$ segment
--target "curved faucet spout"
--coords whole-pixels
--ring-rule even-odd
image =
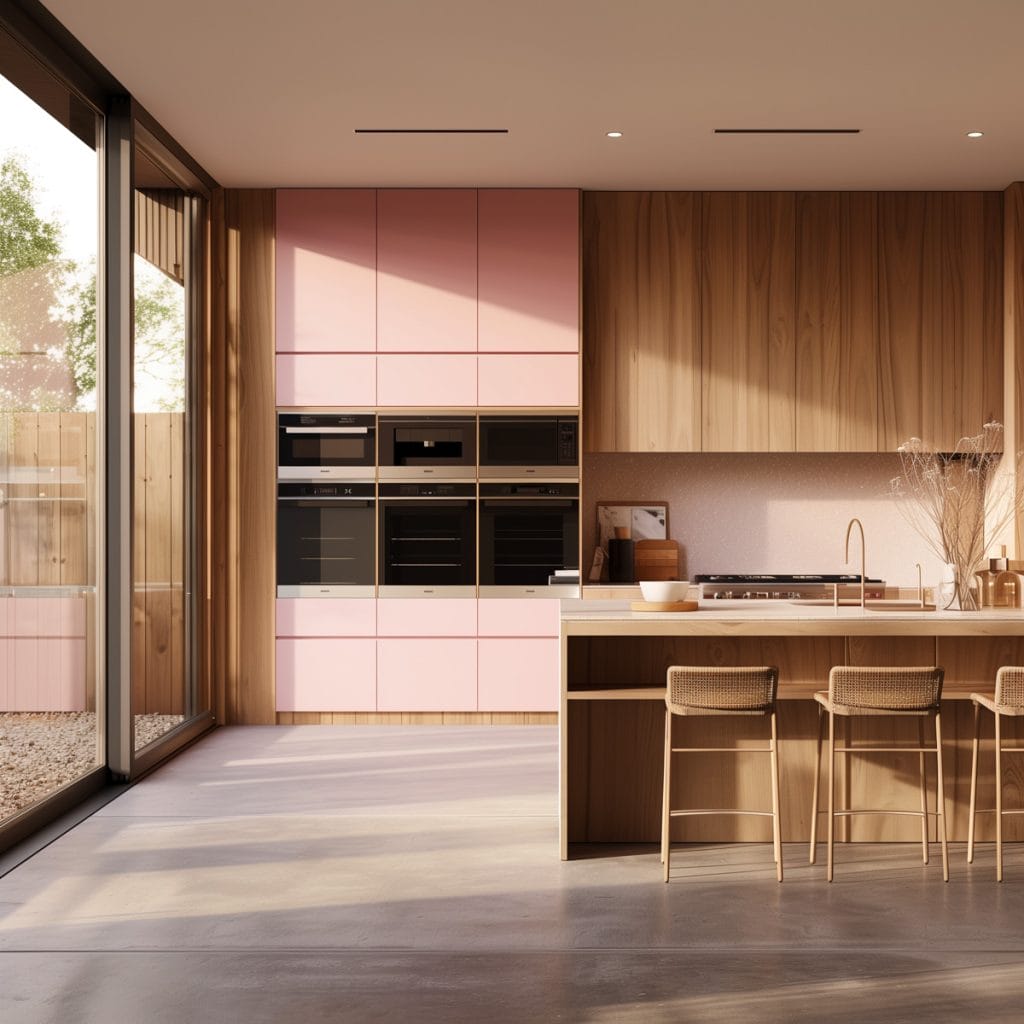
[[[860,604],[861,608],[866,608],[865,593],[866,569],[866,548],[864,530],[861,521],[857,518],[853,518],[849,523],[846,531],[845,550],[845,560],[848,565],[850,560],[849,553],[850,537],[855,524],[858,528],[860,533],[861,551],[860,596]]]

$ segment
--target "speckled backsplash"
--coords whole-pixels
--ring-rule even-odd
[[[862,521],[866,535],[867,575],[900,586],[917,586],[916,562],[922,563],[925,585],[937,583],[942,562],[904,520],[888,494],[890,480],[900,471],[896,454],[692,454],[592,454],[583,459],[583,579],[587,579],[596,541],[596,503],[600,501],[669,502],[669,537],[680,542],[681,574],[741,572],[786,573],[859,572],[859,543],[851,541],[852,566],[843,564],[846,525],[854,515]]]

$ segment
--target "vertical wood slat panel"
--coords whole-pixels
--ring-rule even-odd
[[[1003,227],[1005,263],[1003,268],[1004,296],[1003,323],[1004,349],[1004,420],[1006,428],[1004,460],[1013,466],[1024,448],[1024,182],[1014,182],[1004,192]],[[1019,559],[1024,549],[1024,521],[1019,518],[1012,533],[1013,553]]]
[[[796,199],[797,243],[796,270],[796,449],[800,451],[874,451],[878,449],[877,213],[875,193],[798,193]]]
[[[706,192],[702,201],[702,230],[703,252],[701,287],[702,447],[706,451],[791,451],[795,442],[795,193],[770,192],[756,193]]]
[[[38,413],[37,453],[38,483],[37,489],[38,541],[37,563],[38,569],[37,583],[42,586],[60,585],[61,532],[60,501],[62,470],[60,456],[60,413]]]
[[[180,284],[184,285],[184,219],[185,195],[181,190],[161,189],[138,190],[134,192],[135,210],[135,252]]]

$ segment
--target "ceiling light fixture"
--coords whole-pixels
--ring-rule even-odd
[[[980,138],[985,134],[981,131],[976,130],[972,130],[965,133],[968,138]]]
[[[617,139],[622,137],[623,133],[620,131],[610,131],[606,133],[607,138]]]

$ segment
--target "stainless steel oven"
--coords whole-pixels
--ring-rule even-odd
[[[537,596],[578,596],[578,586],[567,587],[550,583],[557,573],[579,568],[579,485],[574,483],[480,483],[480,597],[509,596],[515,592]]]
[[[473,597],[476,593],[476,508],[475,485],[455,483],[380,483],[379,488],[379,595],[383,597],[422,595],[444,597]]]
[[[376,417],[372,414],[316,413],[278,413],[278,480],[374,480],[376,460]]]
[[[436,415],[432,416],[380,416],[380,479],[476,479],[477,434],[475,416]]]
[[[484,415],[479,419],[480,478],[524,478],[577,479],[579,474],[578,416],[543,415],[527,416],[499,415]]]
[[[375,510],[374,483],[332,483],[279,481],[278,485],[277,516],[277,597],[337,596],[374,597]]]

